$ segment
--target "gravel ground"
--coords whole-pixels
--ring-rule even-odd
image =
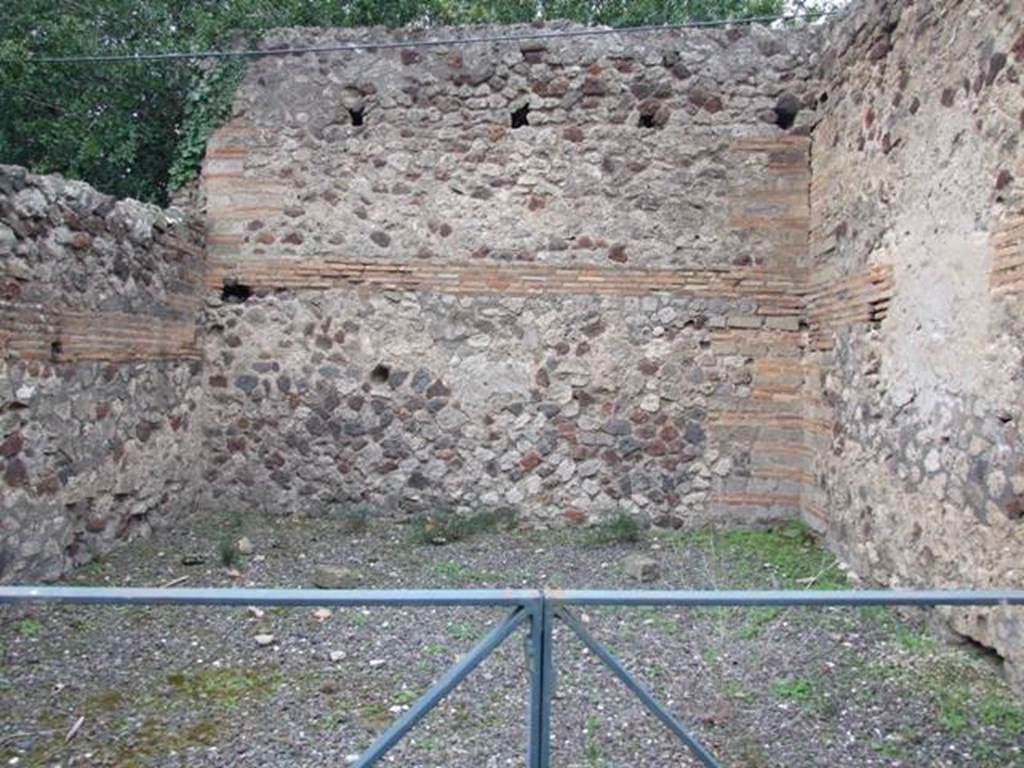
[[[0,761],[18,766],[343,766],[503,615],[498,609],[338,609],[329,614],[306,609],[128,608],[56,605],[3,607],[0,617]],[[586,611],[581,618],[728,766],[754,768],[773,766],[1024,766],[1024,709],[1004,685],[994,661],[969,647],[941,644],[924,630],[920,618],[877,609],[603,609]],[[638,542],[594,543],[587,533],[489,532],[441,546],[410,543],[407,527],[386,527],[351,533],[337,520],[221,520],[203,516],[147,541],[134,543],[68,579],[75,584],[157,586],[185,577],[182,586],[309,586],[317,564],[348,566],[366,587],[787,588],[844,586],[843,574],[802,528],[793,525],[775,532],[716,531],[647,535]],[[553,719],[553,765],[557,768],[611,768],[697,765],[684,750],[562,626],[555,633],[557,687]],[[520,630],[385,759],[383,765],[484,768],[524,765],[527,678]],[[624,573],[623,559],[638,552],[658,561],[659,578],[641,586]],[[219,563],[218,543],[243,535],[256,549],[230,569]],[[66,735],[84,717],[70,742]],[[261,646],[256,635],[274,636]]]

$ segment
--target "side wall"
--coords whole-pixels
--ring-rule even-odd
[[[130,201],[116,201],[83,184],[52,176],[34,176],[17,167],[0,166],[0,473],[0,577],[27,580],[53,577],[109,547],[114,541],[142,533],[169,513],[190,507],[198,472],[193,416],[199,397],[200,351],[197,343],[198,287],[202,273],[201,231],[177,214]]]
[[[206,382],[211,411],[205,442],[208,489],[215,504],[260,504],[277,512],[321,511],[340,501],[365,500],[392,514],[444,502],[509,506],[535,519],[582,519],[624,506],[667,526],[727,515],[750,521],[799,515],[804,456],[800,403],[798,264],[807,252],[808,126],[813,120],[814,37],[808,32],[775,33],[757,28],[405,50],[370,50],[261,60],[250,67],[231,122],[212,139],[204,172],[213,292],[229,286],[230,301],[210,308]],[[385,39],[380,31],[283,31],[266,45],[313,46]],[[485,34],[494,30],[434,30],[432,37]]]
[[[813,134],[813,168],[811,262],[815,287],[809,299],[810,347],[806,362],[815,488],[805,500],[808,515],[859,573],[893,585],[1008,586],[1024,584],[1024,177],[1024,31],[1019,3],[1000,0],[936,0],[927,3],[867,2],[828,34],[821,120]],[[955,628],[1018,662],[1024,662],[1024,621],[1019,612],[957,612]]]

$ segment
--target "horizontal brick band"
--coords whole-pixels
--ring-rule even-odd
[[[810,333],[809,343],[813,350],[826,350],[832,348],[832,332],[844,325],[878,323],[886,317],[893,290],[893,279],[892,268],[887,265],[875,265],[865,270],[837,280],[825,280],[814,283],[807,290],[805,296],[805,315]]]
[[[37,304],[15,301],[0,301],[0,351],[25,359],[61,362],[96,361],[122,362],[141,360],[181,358],[199,358],[201,354],[197,344],[197,327],[194,321],[169,320],[136,314],[48,310]]]
[[[795,510],[800,508],[800,496],[788,494],[737,494],[730,494],[712,495],[711,502],[713,506],[728,507],[749,507],[762,512],[767,509],[777,511],[781,508]]]
[[[516,295],[555,293],[598,295],[642,295],[650,293],[664,293],[695,297],[748,299],[757,302],[759,316],[798,316],[800,311],[797,283],[793,278],[759,270],[696,270],[576,267],[565,267],[540,264],[508,265],[462,263],[424,264],[405,262],[366,262],[319,259],[290,260],[286,259],[219,260],[212,263],[207,274],[209,288],[219,289],[227,282],[240,282],[256,290],[297,289],[327,289],[347,286],[370,285],[383,289],[408,290],[427,290],[458,293],[496,293]],[[756,320],[753,327],[759,327],[764,320]]]

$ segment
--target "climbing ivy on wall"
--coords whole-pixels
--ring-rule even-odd
[[[195,178],[209,133],[229,115],[233,92],[245,66],[237,61],[211,65],[184,60],[155,62],[30,64],[32,57],[123,54],[146,52],[192,51],[251,45],[262,31],[281,26],[439,25],[469,23],[508,23],[559,18],[617,26],[715,19],[780,13],[792,6],[784,0],[189,0],[19,0],[5,4],[0,29],[0,163],[22,164],[40,172],[56,172],[82,179],[109,193],[165,204],[170,192]],[[803,6],[827,0],[798,0]]]
[[[207,140],[216,128],[225,122],[230,115],[234,94],[245,72],[245,62],[240,60],[231,60],[218,63],[209,69],[196,74],[193,85],[186,95],[183,118],[168,177],[169,189],[178,189],[196,178],[204,155]]]

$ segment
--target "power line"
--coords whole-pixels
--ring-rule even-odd
[[[286,48],[266,50],[211,50],[196,52],[175,52],[80,56],[34,57],[23,59],[0,59],[4,63],[41,64],[76,63],[122,63],[185,60],[220,59],[251,59],[292,56],[313,53],[367,52],[392,49],[408,49],[438,47],[454,47],[485,43],[521,42],[558,39],[607,36],[622,34],[644,34],[695,28],[704,28],[813,19],[840,15],[840,10],[823,12],[747,17],[732,19],[616,28],[612,27],[591,27],[575,29],[529,32],[520,34],[490,35],[420,40],[349,43],[327,46]]]

